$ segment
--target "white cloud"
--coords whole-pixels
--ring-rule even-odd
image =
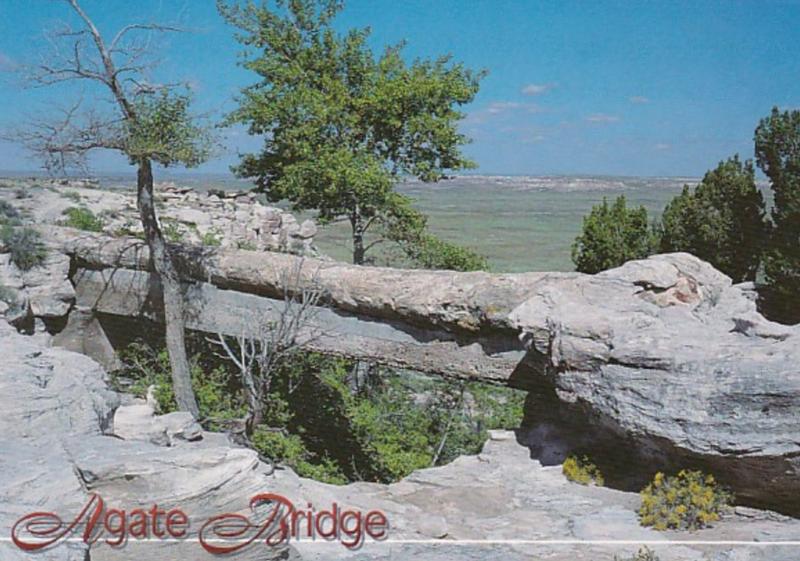
[[[632,103],[637,104],[646,104],[650,102],[650,99],[646,97],[642,96],[632,96],[627,99]]]
[[[594,113],[596,114],[589,115],[586,119],[586,121],[594,123],[610,123],[619,121],[620,119],[618,116],[601,113]]]
[[[522,88],[521,93],[525,95],[539,95],[551,90],[555,88],[558,85],[554,83],[547,83],[543,84],[529,84]]]
[[[671,145],[667,143],[657,143],[654,147],[656,150],[661,151],[671,150]]]
[[[509,101],[495,101],[480,109],[469,113],[465,120],[466,124],[479,124],[484,123],[489,119],[502,117],[502,116],[514,113],[528,113],[532,114],[544,111],[538,104]]]
[[[487,111],[491,114],[496,114],[508,111],[520,110],[530,113],[537,113],[541,111],[541,109],[538,105],[531,103],[526,103],[507,101],[497,101],[489,104]]]

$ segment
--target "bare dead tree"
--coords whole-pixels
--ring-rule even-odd
[[[246,318],[247,324],[243,324],[241,335],[233,337],[220,334],[207,340],[220,348],[217,355],[232,362],[237,368],[248,404],[248,413],[245,425],[247,434],[251,435],[255,428],[263,422],[265,402],[272,388],[272,384],[281,366],[320,336],[322,332],[316,320],[324,293],[314,274],[310,282],[302,282],[303,259],[298,259],[295,265],[280,276],[283,289],[283,300],[273,313],[260,318]]]
[[[445,396],[443,402],[445,406],[444,409],[449,412],[445,425],[442,432],[442,436],[433,456],[431,462],[431,467],[436,466],[440,458],[450,434],[450,430],[459,415],[463,414],[463,407],[466,391],[466,387],[463,381],[458,384],[455,396]]]
[[[196,166],[209,156],[211,142],[207,129],[198,126],[188,112],[189,98],[172,84],[155,85],[148,77],[149,72],[157,62],[152,55],[152,40],[155,35],[175,31],[176,28],[153,23],[134,23],[123,27],[107,41],[77,0],[63,0],[77,17],[78,27],[65,24],[46,35],[52,51],[42,56],[42,62],[26,70],[29,86],[36,87],[62,85],[73,81],[95,86],[96,100],[88,110],[85,103],[76,102],[50,120],[37,120],[12,136],[43,160],[44,166],[50,173],[65,172],[69,168],[85,168],[87,155],[98,148],[122,152],[137,169],[137,203],[154,271],[160,279],[163,296],[166,339],[176,400],[179,408],[198,416],[198,408],[192,387],[184,335],[184,305],[180,277],[161,229],[154,202],[152,164]]]

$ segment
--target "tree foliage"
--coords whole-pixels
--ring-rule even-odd
[[[689,252],[710,263],[737,282],[754,280],[760,264],[762,248],[768,233],[768,225],[765,219],[765,205],[763,197],[756,186],[753,164],[749,161],[743,162],[735,155],[707,173],[697,187],[693,191],[686,185],[682,193],[671,201],[664,210],[661,221],[660,251],[665,252]]]
[[[241,30],[238,39],[247,49],[243,66],[260,76],[258,82],[242,91],[239,108],[230,116],[229,123],[246,123],[251,134],[263,136],[264,144],[260,153],[245,155],[236,170],[241,176],[253,178],[271,201],[287,199],[298,209],[317,209],[322,222],[345,216],[353,229],[354,263],[364,263],[364,235],[370,227],[385,220],[409,200],[393,191],[398,177],[408,174],[424,181],[439,181],[447,171],[474,167],[473,163],[461,154],[460,147],[469,141],[456,127],[463,115],[457,108],[473,100],[482,74],[473,72],[446,56],[407,63],[402,55],[403,44],[387,47],[379,57],[368,47],[369,29],[353,29],[341,35],[334,29],[332,21],[343,5],[336,0],[276,0],[274,7],[249,3],[242,5],[217,4],[226,20]]]
[[[179,165],[190,168],[195,167],[207,160],[211,152],[213,142],[209,129],[199,124],[197,118],[190,113],[191,97],[188,93],[172,89],[162,89],[158,91],[140,93],[134,97],[133,110],[134,118],[125,121],[124,133],[121,143],[132,164],[136,164],[141,158],[148,158],[164,166]]]
[[[620,195],[611,206],[605,198],[602,203],[593,207],[589,215],[584,218],[582,232],[573,244],[572,257],[578,271],[588,273],[595,273],[619,266],[629,260],[645,258],[653,252],[655,241],[654,235],[648,224],[647,210],[642,206],[635,208],[628,208],[624,195]]]
[[[761,120],[755,131],[755,151],[757,164],[770,180],[774,198],[774,203],[771,215],[774,226],[769,242],[769,246],[764,255],[765,273],[773,303],[770,307],[777,318],[787,321],[797,321],[800,317],[800,111],[780,111],[775,107],[769,116]]]
[[[388,241],[394,242],[400,249],[411,267],[463,271],[489,270],[489,265],[487,259],[471,249],[442,239],[430,233],[427,227],[427,217],[411,206],[410,202],[402,198],[387,214],[381,225],[378,240],[372,241],[370,245]]]
[[[290,466],[300,475],[336,484],[359,480],[390,482],[406,476],[415,470],[448,463],[460,455],[479,453],[490,429],[519,427],[523,414],[524,392],[485,384],[434,380],[426,376],[382,370],[373,372],[362,385],[354,384],[354,365],[351,361],[312,353],[298,353],[279,361],[268,392],[260,396],[263,401],[263,415],[249,440],[251,446],[277,463]],[[201,420],[211,431],[240,426],[250,406],[243,390],[241,377],[226,359],[220,363],[208,347],[200,346],[192,361],[192,377],[198,400]],[[144,397],[151,386],[162,413],[174,411],[176,407],[167,354],[135,342],[121,355],[126,368],[112,376],[116,387]]]

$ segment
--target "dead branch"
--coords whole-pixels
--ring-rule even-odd
[[[218,333],[216,337],[206,340],[220,349],[216,355],[231,362],[236,366],[248,403],[248,414],[247,425],[249,434],[262,422],[264,401],[271,391],[272,383],[281,366],[321,335],[315,320],[324,295],[314,274],[310,283],[301,282],[304,261],[300,258],[291,270],[284,273],[282,281],[284,288],[283,302],[273,316],[257,318],[255,326],[243,325],[241,335],[233,337]],[[290,383],[289,392],[294,390]]]
[[[2,135],[6,139],[19,143],[35,155],[43,163],[43,167],[51,174],[65,173],[68,169],[77,168],[85,171],[88,152],[99,148],[120,150],[124,148],[121,132],[122,128],[121,120],[102,116],[92,109],[82,110],[83,100],[79,99],[70,105],[58,109],[56,115],[49,119],[31,118],[27,126]]]

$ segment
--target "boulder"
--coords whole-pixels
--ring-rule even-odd
[[[126,440],[143,440],[164,446],[173,446],[178,440],[189,441],[202,439],[202,428],[188,412],[179,411],[155,417],[152,404],[143,400],[138,402],[120,407],[115,412],[113,426],[115,435]]]
[[[211,222],[211,217],[205,212],[201,210],[193,208],[180,208],[170,214],[174,219],[184,223],[199,226],[208,226]]]
[[[308,239],[312,238],[316,235],[318,230],[316,224],[308,219],[303,221],[297,234],[297,236],[304,239]]]
[[[67,323],[61,331],[53,336],[53,345],[89,356],[98,362],[106,371],[113,371],[121,368],[122,364],[108,338],[106,333],[92,310],[78,303],[72,310],[69,315]]]
[[[0,417],[0,435],[8,439],[35,440],[40,443],[51,442],[57,444],[66,432],[79,435],[102,434],[110,428],[113,412],[118,402],[117,395],[106,387],[106,374],[99,365],[86,356],[57,349],[44,347],[33,338],[20,335],[5,322],[0,322],[0,354],[3,358],[0,381],[0,393],[3,413]]]
[[[60,318],[66,316],[75,300],[75,292],[69,279],[70,263],[69,256],[57,253],[49,252],[42,264],[22,273],[22,275],[28,297],[31,312],[34,317],[47,318]]]
[[[75,300],[75,293],[69,278],[70,256],[55,252],[48,252],[42,264],[25,271],[20,271],[10,259],[10,254],[0,254],[0,284],[3,288],[4,294],[9,301],[5,316],[9,321],[18,322],[28,317],[49,319],[64,318],[68,313]]]
[[[652,257],[592,276],[577,275],[559,282],[541,282],[530,297],[508,315],[528,344],[533,361],[562,402],[575,405],[604,426],[638,442],[638,448],[673,465],[703,465],[733,487],[741,501],[797,512],[800,508],[800,424],[796,415],[800,407],[800,328],[768,322],[757,311],[753,300],[713,267],[686,253]]]

